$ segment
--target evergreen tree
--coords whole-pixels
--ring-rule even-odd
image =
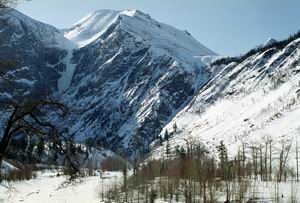
[[[221,166],[226,162],[228,158],[227,149],[223,141],[222,142],[221,140],[220,145],[217,146],[218,154],[219,152],[219,157],[221,164]]]
[[[229,183],[230,185],[229,179],[230,171],[228,158],[228,154],[227,149],[223,141],[221,141],[219,146],[217,146],[217,149],[219,153],[220,165],[221,172],[220,174],[222,179],[225,181],[226,185],[226,202],[230,202],[230,188]]]
[[[167,129],[166,129],[164,137],[167,142],[169,139],[169,134]]]
[[[160,147],[162,144],[163,140],[162,136],[159,136],[159,141]]]
[[[171,150],[169,141],[167,141],[166,147],[166,151],[165,154],[166,152],[167,157],[171,154]]]
[[[177,126],[176,121],[173,125],[174,134],[175,133],[177,132]]]
[[[180,154],[180,147],[181,146],[177,145],[175,147],[175,153],[178,157]]]
[[[186,151],[182,145],[179,152],[179,154],[181,158],[185,158],[186,156]]]

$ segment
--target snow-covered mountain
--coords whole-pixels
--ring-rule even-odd
[[[216,75],[202,88],[198,92],[189,104],[173,118],[171,122],[162,130],[161,135],[163,136],[166,128],[170,133],[174,132],[173,126],[176,122],[177,129],[170,141],[170,146],[183,145],[187,144],[184,139],[196,140],[205,144],[212,153],[216,150],[215,146],[219,144],[223,140],[231,155],[236,155],[239,147],[244,143],[248,145],[263,143],[268,139],[272,139],[275,147],[281,148],[282,139],[287,146],[290,142],[293,144],[292,149],[294,149],[299,133],[300,125],[299,121],[300,115],[300,33],[297,34],[284,41],[279,42],[272,40],[272,43],[268,43],[251,51],[244,56],[223,60],[224,64],[220,63],[213,63],[212,69]],[[165,151],[166,143],[162,146],[156,146],[154,142],[152,145],[154,149],[153,156],[157,157],[161,156]]]
[[[104,145],[119,151],[126,149],[132,154],[132,149],[146,151],[148,150],[148,144],[153,141],[162,128],[192,97],[198,88],[207,82],[211,74],[204,61],[206,55],[217,55],[199,43],[188,33],[158,22],[153,19],[148,15],[136,10],[122,11],[100,10],[86,16],[72,27],[64,36],[76,43],[79,47],[74,53],[72,61],[76,66],[71,85],[63,96],[65,102],[77,109],[81,109],[81,116],[70,118],[68,124],[72,126],[71,132],[79,134],[81,139],[88,137],[96,137]]]
[[[16,58],[18,63],[22,68],[15,70],[9,70],[6,74],[14,74],[16,80],[25,81],[30,88],[25,88],[21,96],[35,92],[53,95],[60,98],[64,102],[75,110],[74,114],[59,124],[70,127],[70,131],[78,140],[83,142],[87,138],[94,138],[99,144],[118,152],[127,151],[130,156],[135,151],[147,152],[150,144],[156,137],[167,122],[191,100],[197,90],[207,83],[212,74],[211,70],[207,65],[217,54],[199,43],[186,31],[182,31],[154,20],[148,15],[136,10],[116,11],[102,10],[91,13],[78,22],[63,35],[63,32],[49,25],[40,23],[14,10],[4,16],[6,25],[0,32],[0,56],[6,58]],[[3,85],[2,94],[6,96],[15,97],[15,93]]]
[[[185,143],[184,138],[191,137],[205,144],[212,152],[222,139],[228,147],[230,152],[235,153],[241,142],[251,143],[270,136],[276,141],[283,139],[295,140],[299,132],[299,109],[300,33],[282,42],[271,39],[242,56],[230,58],[219,58],[209,66],[208,64],[217,57],[215,53],[199,43],[188,33],[156,21],[148,15],[136,10],[117,11],[101,10],[89,14],[63,33],[52,26],[36,21],[14,10],[1,18],[0,41],[0,58],[11,58],[18,62],[19,68],[6,69],[6,76],[12,76],[18,86],[10,86],[3,81],[0,90],[0,98],[22,97],[38,93],[49,94],[57,97],[77,111],[59,124],[70,127],[70,133],[83,142],[88,138],[94,138],[97,143],[116,152],[126,152],[131,156],[134,151],[147,152],[153,148],[153,155],[160,157],[164,152],[166,143],[161,146],[157,146],[158,135],[164,136],[166,128],[172,136],[170,142],[172,147]],[[176,133],[173,128],[174,122],[178,125]],[[1,114],[2,121],[6,114]]]

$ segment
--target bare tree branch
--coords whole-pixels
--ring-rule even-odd
[[[0,141],[0,164],[7,151],[11,141],[15,135],[22,133],[29,135],[27,136],[35,135],[47,137],[51,140],[53,140],[68,162],[70,166],[75,172],[79,172],[79,165],[77,161],[75,146],[73,142],[65,132],[59,130],[54,124],[50,122],[47,116],[49,112],[53,112],[60,117],[64,117],[68,112],[68,108],[63,104],[52,99],[39,99],[37,100],[25,100],[24,102],[20,103],[14,101],[10,101],[0,102],[3,103],[4,108],[6,111],[10,110],[11,114],[8,119],[2,138]]]

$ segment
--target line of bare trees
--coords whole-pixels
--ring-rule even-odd
[[[258,196],[259,191],[254,183],[259,182],[267,182],[276,183],[277,187],[275,196],[279,199],[278,184],[296,178],[298,182],[298,173],[287,163],[291,161],[292,145],[291,140],[283,140],[275,145],[275,141],[269,136],[265,136],[260,143],[251,143],[241,142],[240,148],[235,156],[229,156],[227,146],[221,141],[216,148],[218,153],[218,157],[212,156],[203,145],[193,140],[185,139],[186,147],[176,147],[169,155],[169,149],[166,149],[166,158],[159,160],[148,160],[144,161],[140,160],[142,164],[134,170],[132,176],[128,176],[128,167],[124,167],[123,171],[124,177],[124,182],[120,185],[116,185],[105,192],[105,197],[108,201],[125,202],[154,202],[154,200],[159,198],[169,202],[174,201],[183,201],[187,203],[202,202],[216,202],[220,197],[225,197],[225,202],[229,202],[233,200],[243,202]],[[296,147],[296,163],[298,166],[298,152]]]

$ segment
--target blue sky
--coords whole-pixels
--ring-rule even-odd
[[[89,12],[100,9],[113,9],[117,10],[132,9],[138,9],[151,15],[154,19],[171,25],[180,29],[187,30],[200,42],[221,55],[236,55],[243,53],[259,44],[263,43],[270,37],[277,39],[282,39],[300,30],[300,0],[33,0],[30,2],[19,5],[17,9],[33,18],[50,24],[60,28],[65,28],[69,27]]]

